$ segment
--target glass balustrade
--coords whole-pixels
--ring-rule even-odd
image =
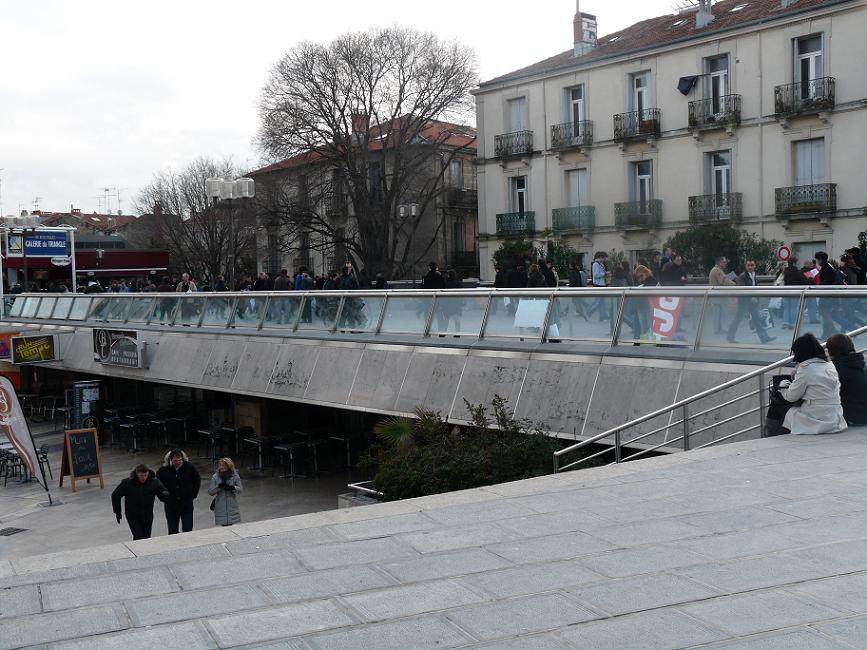
[[[771,287],[754,289],[722,288],[655,288],[641,289],[574,289],[544,290],[400,291],[344,293],[335,292],[150,295],[9,295],[7,320],[128,324],[150,327],[197,327],[262,329],[291,335],[297,331],[343,336],[360,333],[405,335],[415,337],[458,337],[513,340],[567,346],[571,342],[588,342],[596,345],[719,352],[779,356],[788,351],[794,338],[809,331],[824,341],[832,332],[851,331],[867,323],[867,290],[859,287],[791,289]]]

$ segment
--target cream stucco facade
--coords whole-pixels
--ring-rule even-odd
[[[834,256],[857,243],[857,234],[867,228],[867,156],[864,149],[867,130],[867,1],[837,2],[754,24],[585,63],[577,57],[573,64],[483,84],[476,91],[479,168],[480,261],[483,280],[493,277],[491,257],[510,228],[529,231],[538,242],[554,238],[570,243],[588,262],[594,250],[623,250],[635,258],[642,251],[660,248],[669,237],[692,222],[727,221],[766,237],[783,241],[805,256],[823,248]],[[580,206],[595,208],[595,224],[582,212],[579,222],[553,221],[553,210]],[[592,144],[581,142],[588,124],[552,141],[552,130],[579,120],[592,122]],[[782,115],[775,101],[775,87],[804,81],[789,97]],[[636,122],[615,134],[614,115],[642,110]],[[702,74],[686,97],[677,89],[681,78]],[[532,145],[522,138],[496,138],[517,131],[532,131]],[[694,106],[698,122],[691,124],[689,103],[705,100]],[[739,121],[734,117],[732,96],[739,96]],[[672,16],[671,21],[695,19],[688,14]],[[513,215],[531,212],[534,223]]]

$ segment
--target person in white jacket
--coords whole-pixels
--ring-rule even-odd
[[[813,334],[808,333],[799,337],[793,342],[792,352],[797,365],[792,383],[784,380],[780,385],[781,394],[788,402],[802,401],[801,405],[791,407],[785,415],[783,426],[790,430],[792,434],[818,434],[839,432],[847,429],[840,397],[840,384],[837,372],[833,364],[827,360],[825,351]]]

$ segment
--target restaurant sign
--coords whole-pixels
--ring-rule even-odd
[[[139,332],[134,330],[122,330],[93,328],[93,346],[94,360],[106,365],[111,365],[132,368],[144,368],[142,342],[138,339]]]
[[[56,351],[56,341],[54,336],[15,336],[11,337],[12,359],[13,364],[25,364],[45,362],[59,360]]]

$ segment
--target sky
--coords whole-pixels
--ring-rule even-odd
[[[433,32],[445,39],[456,39],[475,48],[482,81],[570,49],[575,3],[571,0],[540,0],[534,3],[515,0],[438,0],[431,4],[406,0],[374,0],[364,3],[347,0],[254,0],[245,3],[222,0],[151,0],[144,2],[89,0],[0,0],[2,33],[0,40],[0,215],[10,215],[33,209],[66,212],[73,206],[85,212],[132,211],[132,200],[157,172],[182,168],[196,157],[232,158],[241,168],[254,169],[262,162],[252,142],[258,123],[256,103],[272,64],[301,41],[327,42],[345,32],[396,24]],[[671,13],[676,0],[581,0],[581,11],[597,15],[599,37],[646,18]]]

